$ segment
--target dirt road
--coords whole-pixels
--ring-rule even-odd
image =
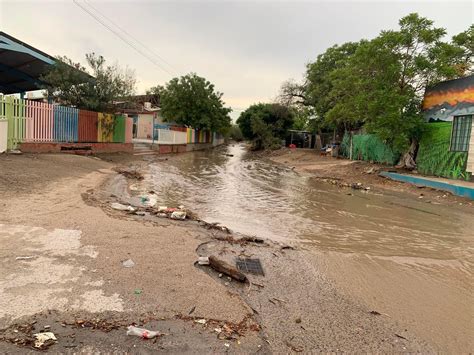
[[[53,332],[59,340],[48,348],[53,352],[131,352],[150,353],[158,350],[171,353],[272,353],[332,351],[393,352],[417,351],[432,352],[434,347],[390,318],[339,292],[325,271],[319,267],[317,254],[308,252],[298,245],[291,247],[268,241],[262,244],[239,241],[239,236],[204,228],[194,221],[175,221],[148,216],[142,217],[111,209],[110,202],[127,199],[129,181],[112,170],[120,162],[130,163],[130,157],[106,157],[114,163],[94,158],[64,155],[23,155],[19,156],[0,156],[0,260],[4,266],[0,271],[0,352],[22,353],[32,348],[32,334],[47,330]],[[251,283],[242,285],[208,268],[195,265],[198,256],[216,255],[232,264],[236,257],[259,257],[264,267],[265,276],[248,275]],[[146,340],[126,335],[127,326],[132,324],[163,332],[157,340]],[[124,267],[123,262],[130,258],[134,267]],[[133,165],[147,164],[140,160]]]

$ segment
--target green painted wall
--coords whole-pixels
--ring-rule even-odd
[[[426,123],[426,127],[421,139],[416,161],[417,161],[417,169],[421,174],[432,175],[449,178],[458,179],[469,180],[470,174],[466,172],[467,156],[467,152],[453,152],[449,151],[452,125],[452,122],[438,122],[434,123]]]
[[[126,124],[125,117],[121,115],[116,115],[115,118],[114,128],[113,137],[113,142],[118,143],[124,143],[125,141],[125,126]]]
[[[371,161],[379,163],[393,165],[397,163],[400,156],[400,154],[394,151],[386,144],[377,137],[377,136],[369,134],[352,135],[352,159],[357,160]],[[345,157],[350,158],[350,134],[346,133],[341,144],[341,154]]]

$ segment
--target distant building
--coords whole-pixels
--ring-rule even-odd
[[[119,100],[114,103],[117,112],[125,114],[133,119],[133,138],[140,139],[147,139],[149,140],[153,138],[153,125],[158,126],[161,124],[164,125],[163,121],[160,114],[159,101],[159,97],[156,95],[137,95],[125,100]]]

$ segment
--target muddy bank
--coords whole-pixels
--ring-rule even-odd
[[[395,181],[379,176],[378,173],[385,170],[397,170],[383,165],[370,163],[362,161],[351,161],[347,159],[338,159],[319,155],[316,150],[300,149],[293,151],[287,148],[271,152],[265,153],[261,156],[267,158],[277,163],[282,164],[302,173],[306,173],[310,176],[321,181],[346,189],[365,189],[374,190],[377,192],[399,192],[408,194],[428,204],[459,205],[466,205],[469,209],[474,206],[473,202],[469,199],[456,196],[444,191],[439,191],[429,188],[422,188],[409,184]]]
[[[60,156],[35,158],[20,156],[11,161],[1,162],[0,176],[5,194],[1,196],[0,233],[2,265],[10,265],[0,271],[1,293],[0,340],[1,351],[23,353],[30,348],[32,333],[47,329],[53,331],[59,341],[48,349],[54,352],[89,352],[109,350],[147,353],[159,350],[174,353],[256,352],[365,351],[429,351],[434,348],[402,325],[341,293],[318,265],[317,255],[298,246],[293,250],[273,241],[234,243],[242,236],[213,228],[209,229],[192,220],[178,221],[151,216],[139,216],[111,209],[111,202],[125,202],[134,197],[129,185],[138,184],[135,180],[128,181],[113,170],[114,164],[89,158],[74,156]],[[247,275],[251,283],[241,284],[204,266],[195,266],[198,256],[215,255],[233,265],[237,257],[260,258],[265,276]],[[135,324],[165,333],[161,338],[149,341],[125,335],[129,324]],[[34,179],[28,174],[23,177],[25,162],[33,164],[38,182],[32,189],[26,188]],[[130,258],[134,267],[124,267],[123,262]],[[132,162],[135,167],[143,162]]]

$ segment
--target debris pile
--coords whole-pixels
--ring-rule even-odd
[[[144,179],[143,175],[139,172],[137,168],[115,168],[114,170],[118,173],[126,177],[127,178],[132,179],[139,180],[139,181]]]
[[[204,328],[217,334],[218,339],[223,340],[237,340],[239,337],[244,336],[247,332],[252,331],[256,332],[260,331],[260,325],[254,321],[251,315],[247,315],[241,322],[235,323],[224,321],[212,319],[203,319],[205,318],[186,316],[180,314],[175,317],[185,321],[191,321],[198,325],[200,325]]]

